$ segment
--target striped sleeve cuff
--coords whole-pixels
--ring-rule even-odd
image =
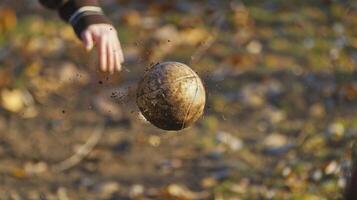
[[[81,32],[86,29],[89,25],[96,24],[111,24],[111,23],[105,16],[102,10],[99,6],[96,0],[78,0],[74,1],[69,1],[65,4],[59,9],[59,14],[63,20],[64,20],[71,24],[78,38],[80,38]]]
[[[102,9],[100,7],[94,6],[86,6],[79,8],[77,11],[72,14],[68,21],[72,26],[75,26],[81,18],[86,16],[93,15],[104,15]]]

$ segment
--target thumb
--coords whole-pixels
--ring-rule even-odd
[[[91,31],[86,30],[82,32],[81,37],[87,51],[90,51],[93,47],[93,38],[91,33],[89,32]]]

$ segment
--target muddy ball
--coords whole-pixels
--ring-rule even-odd
[[[192,69],[186,65],[178,62],[163,62],[155,65],[146,72],[138,85],[136,102],[139,108],[145,118],[154,125],[159,128],[166,130],[181,130],[191,125],[201,117],[203,113],[205,104],[205,90],[201,80],[197,74]]]

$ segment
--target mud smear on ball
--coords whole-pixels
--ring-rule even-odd
[[[163,62],[155,65],[146,72],[138,85],[136,102],[139,108],[145,118],[154,125],[159,128],[166,130],[181,130],[191,125],[201,117],[203,113],[205,104],[206,96],[204,87],[200,78],[191,68],[184,64],[176,62]]]

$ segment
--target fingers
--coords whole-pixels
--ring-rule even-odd
[[[108,71],[107,70],[107,41],[106,37],[101,37],[99,41],[98,48],[99,48],[98,50],[98,54],[100,66],[100,69],[104,72]]]
[[[121,64],[122,62],[120,58],[120,53],[117,51],[119,51],[117,46],[114,51],[114,58],[115,64],[115,68],[117,71],[121,71]]]
[[[124,56],[121,46],[120,42],[118,38],[116,38],[117,42],[117,47],[120,60],[121,63],[125,62],[124,61]]]
[[[92,35],[90,31],[83,31],[82,35],[81,36],[82,39],[84,43],[86,50],[89,51],[93,48],[94,45],[92,44],[94,44]]]
[[[119,41],[117,37],[115,37],[115,53],[116,69],[117,71],[121,71],[122,67],[121,65],[124,61],[124,59],[122,49]]]
[[[114,53],[115,55],[114,49],[112,44],[108,43],[107,46],[107,64],[108,72],[109,70],[110,74],[113,74],[115,70],[114,67]]]

